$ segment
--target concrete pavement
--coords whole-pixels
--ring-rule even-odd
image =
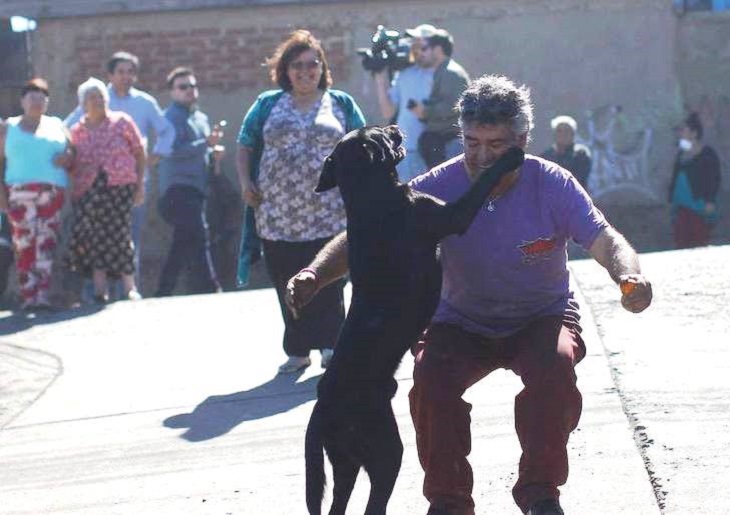
[[[642,267],[652,281],[655,298],[652,307],[638,317],[615,308],[613,292],[608,288],[597,265],[588,261],[576,262],[573,266],[583,294],[587,297],[606,351],[607,359],[660,505],[666,514],[724,514],[730,512],[730,491],[727,486],[730,467],[730,347],[730,316],[727,311],[730,304],[730,245],[700,249],[654,253],[641,256]]]
[[[279,344],[282,327],[273,290],[147,300],[29,318],[0,313],[0,514],[304,514],[303,438],[320,370],[316,355],[313,366],[298,377],[275,376],[276,368],[284,358]],[[730,321],[717,305],[712,322],[702,319],[715,302],[727,306],[727,291],[715,291],[717,264],[730,257],[730,246],[696,251],[641,256],[646,270],[656,285],[657,304],[638,317],[623,312],[605,273],[595,262],[573,263],[589,309],[584,309],[584,328],[589,354],[577,369],[585,410],[578,429],[571,438],[571,476],[561,498],[567,514],[645,514],[668,513],[721,513],[730,496],[720,486],[727,463],[727,375],[727,352],[720,344]],[[475,469],[477,514],[518,514],[509,493],[516,476],[519,447],[513,426],[512,403],[522,384],[512,373],[498,371],[466,393],[474,407],[472,464]],[[398,373],[400,387],[394,403],[405,447],[404,462],[388,512],[420,515],[426,511],[406,396],[411,382],[412,360],[408,355]],[[689,260],[697,266],[689,290],[680,287],[670,296],[666,291],[672,275]],[[361,473],[348,513],[363,513],[368,488],[366,475]],[[679,309],[689,299],[685,314],[678,318]],[[694,346],[687,345],[687,338],[699,336]]]

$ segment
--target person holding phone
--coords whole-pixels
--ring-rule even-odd
[[[172,102],[165,112],[165,116],[175,129],[175,137],[170,155],[161,159],[159,166],[159,188],[160,196],[158,206],[161,217],[173,227],[173,237],[170,249],[162,270],[156,296],[168,296],[172,294],[181,271],[185,269],[188,274],[187,292],[193,294],[221,291],[210,254],[209,236],[205,214],[205,199],[208,185],[210,160],[218,161],[223,157],[225,149],[220,143],[223,133],[221,124],[216,124],[211,128],[207,117],[198,107],[199,89],[197,80],[192,69],[178,66],[169,73],[167,80]]]

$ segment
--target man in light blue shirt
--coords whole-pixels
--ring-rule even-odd
[[[421,25],[406,32],[412,39],[411,49],[413,64],[407,68],[397,73],[389,87],[387,69],[374,74],[379,104],[382,115],[389,120],[396,116],[395,122],[406,136],[404,144],[407,154],[405,158],[397,167],[399,178],[404,183],[416,176],[427,171],[427,167],[418,150],[418,139],[425,126],[409,108],[409,101],[422,102],[431,95],[434,69],[427,66],[422,57],[421,49],[425,43],[424,38],[435,32],[436,28],[431,25]]]
[[[155,98],[145,92],[133,87],[137,79],[139,60],[137,56],[126,52],[117,52],[112,55],[107,64],[109,82],[108,87],[110,100],[109,109],[113,111],[121,111],[131,116],[141,133],[146,149],[151,135],[155,136],[155,147],[149,153],[147,163],[149,167],[154,167],[158,162],[160,158],[169,155],[175,135],[173,128],[164,116]],[[137,283],[140,287],[140,238],[147,207],[143,204],[133,209],[132,236],[135,247],[135,267],[137,271]],[[64,123],[69,128],[80,120],[83,114],[83,107],[79,106],[65,118]],[[147,183],[147,173],[145,173],[145,190]]]

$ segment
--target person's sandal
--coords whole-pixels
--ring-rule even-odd
[[[306,368],[311,365],[311,361],[309,357],[301,357],[291,356],[285,363],[280,366],[278,370],[280,374],[288,374],[295,373]]]

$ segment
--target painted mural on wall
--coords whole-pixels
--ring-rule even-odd
[[[641,125],[627,117],[620,106],[610,105],[588,111],[586,115],[587,139],[580,141],[591,149],[593,161],[592,169],[589,177],[588,186],[592,196],[598,198],[612,192],[623,190],[632,190],[653,200],[659,200],[649,180],[649,151],[652,145],[653,135],[652,129]]]

